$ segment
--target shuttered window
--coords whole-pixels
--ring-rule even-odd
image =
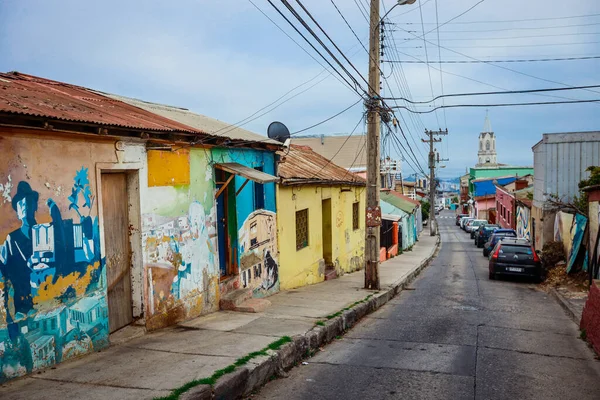
[[[297,251],[301,249],[308,246],[308,209],[304,209],[296,212],[296,245]]]
[[[355,202],[353,203],[352,216],[353,226],[353,230],[358,230],[359,228],[359,202]]]

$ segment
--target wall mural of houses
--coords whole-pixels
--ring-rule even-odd
[[[174,322],[218,310],[218,258],[216,238],[216,211],[214,199],[214,183],[207,153],[202,149],[183,149],[175,152],[148,150],[148,188],[142,199],[142,244],[144,259],[144,274],[148,289],[146,294],[147,328],[152,329],[162,327]]]
[[[31,372],[108,345],[108,313],[104,270],[100,252],[99,226],[95,207],[96,197],[90,185],[88,168],[82,167],[72,173],[71,187],[59,185],[52,191],[49,183],[41,187],[35,185],[28,172],[17,174],[26,176],[24,180],[13,183],[11,174],[4,175],[3,196],[0,202],[2,214],[0,229],[0,382]]]

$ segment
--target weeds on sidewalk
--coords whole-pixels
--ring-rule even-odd
[[[363,303],[367,301],[372,297],[374,296],[374,294],[370,294],[363,299],[355,302],[337,312],[333,314],[328,315],[325,317],[328,321],[336,317],[341,316],[343,312],[349,310],[355,306],[359,304]],[[315,323],[315,325],[320,326],[324,326],[326,321],[320,320]]]
[[[266,347],[259,351],[253,352],[237,360],[232,364],[222,369],[217,370],[210,377],[191,381],[187,383],[179,388],[173,390],[171,394],[168,396],[157,398],[154,400],[177,400],[180,395],[198,385],[214,385],[219,378],[229,373],[234,372],[236,368],[245,365],[254,358],[268,355],[268,350],[272,350],[274,351],[280,349],[283,345],[292,341],[292,339],[288,336],[284,336],[279,339],[271,343]]]

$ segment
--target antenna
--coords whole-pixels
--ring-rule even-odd
[[[267,132],[268,137],[272,139],[276,140],[282,143],[286,143],[286,140],[290,138],[290,133],[287,127],[282,123],[277,121],[273,121],[268,127]]]

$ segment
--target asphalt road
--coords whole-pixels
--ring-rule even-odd
[[[272,381],[253,397],[259,399],[490,399],[553,399],[568,400],[600,399],[600,363],[579,336],[579,331],[555,301],[531,283],[520,281],[488,281],[487,261],[465,233],[456,226],[452,211],[444,211],[439,217],[442,246],[438,256],[410,287],[382,308],[364,319],[342,338],[329,345],[303,365],[290,370],[289,377]]]

